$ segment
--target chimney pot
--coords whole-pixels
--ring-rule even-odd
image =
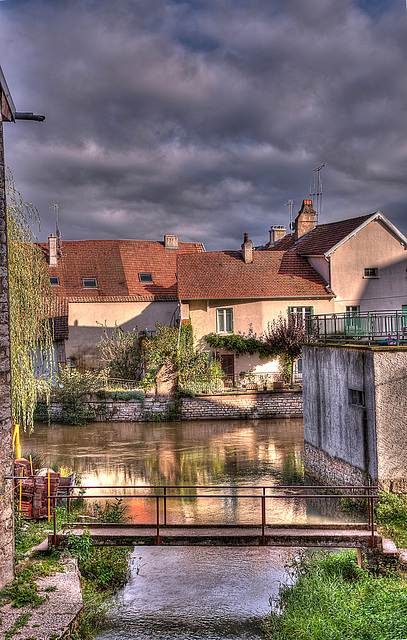
[[[316,217],[316,213],[314,209],[313,210],[312,200],[303,200],[302,206],[295,221],[295,229],[294,236],[295,242],[315,228]]]
[[[281,225],[272,225],[269,232],[270,236],[270,245],[273,246],[281,239],[286,236],[286,230],[285,226]]]
[[[177,249],[179,248],[178,243],[178,236],[176,235],[165,235],[164,238],[164,247],[167,249]]]
[[[241,246],[243,259],[246,264],[254,262],[253,261],[253,244],[251,240],[249,238],[247,233],[244,233],[244,241],[242,245]]]
[[[52,234],[48,237],[49,243],[49,266],[52,267],[57,267],[58,265],[57,241],[57,238]]]

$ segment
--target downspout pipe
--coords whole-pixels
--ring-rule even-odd
[[[14,115],[15,120],[32,120],[40,122],[42,122],[46,119],[44,115],[35,114],[31,112],[15,112]]]

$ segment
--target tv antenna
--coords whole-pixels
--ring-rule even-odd
[[[289,227],[290,231],[293,231],[294,227],[293,218],[293,200],[290,199],[289,201],[284,205],[289,207]]]
[[[60,252],[62,245],[62,239],[61,241],[62,236],[60,231],[59,228],[59,223],[58,219],[59,211],[59,205],[57,204],[53,204],[50,208],[54,209],[55,210],[56,218],[56,229],[57,247]]]
[[[321,169],[325,166],[325,162],[312,170],[311,173],[316,172],[317,176],[316,181],[314,177],[313,188],[310,181],[310,197],[316,197],[316,204],[315,208],[316,212],[316,218],[315,222],[318,224],[320,209],[322,209],[322,192]]]

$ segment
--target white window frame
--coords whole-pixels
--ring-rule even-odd
[[[227,308],[216,308],[216,333],[233,333],[233,307]]]

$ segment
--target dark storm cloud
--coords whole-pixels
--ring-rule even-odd
[[[59,203],[61,228],[66,239],[112,237],[159,238],[165,233],[178,233],[182,240],[203,241],[208,249],[239,247],[246,230],[257,245],[267,240],[269,224],[288,224],[287,199],[293,199],[295,213],[309,192],[311,169],[325,162],[322,222],[362,214],[379,209],[407,234],[405,215],[407,156],[406,14],[404,1],[329,0],[211,0],[196,2],[158,0],[0,1],[0,60],[18,110],[45,113],[45,123],[22,122],[6,126],[6,159],[24,196],[40,208],[44,237],[54,229],[52,203]]]

